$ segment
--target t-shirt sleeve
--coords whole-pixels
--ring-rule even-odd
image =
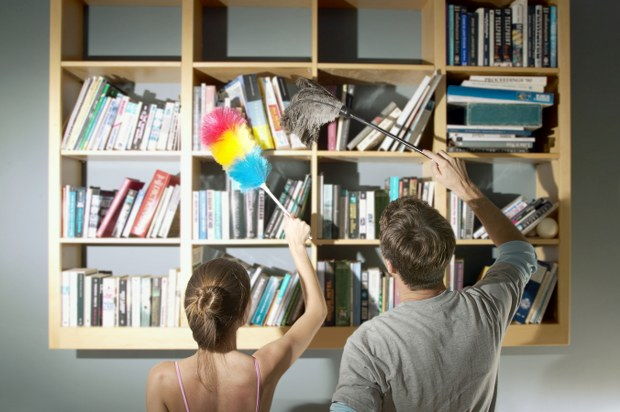
[[[469,289],[469,294],[483,296],[502,321],[502,326],[507,327],[518,307],[525,285],[529,280],[537,265],[535,250],[529,243],[521,241],[512,241],[502,244],[498,249],[498,256],[495,262],[486,273],[485,277]]]
[[[354,410],[361,411],[376,411],[381,409],[383,399],[381,390],[378,382],[379,378],[367,352],[359,343],[356,343],[357,334],[354,334],[347,342],[343,351],[341,362],[338,385],[332,399],[332,405],[339,407],[345,405]]]

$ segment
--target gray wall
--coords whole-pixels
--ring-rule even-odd
[[[159,360],[180,357],[186,353],[166,352],[99,352],[51,351],[47,349],[47,118],[49,6],[46,0],[5,0],[0,7],[0,173],[2,193],[0,217],[4,233],[0,240],[0,409],[8,411],[142,410],[145,377],[149,368]],[[573,1],[573,198],[572,345],[566,348],[516,348],[504,350],[500,369],[498,411],[544,410],[588,410],[607,411],[618,410],[620,373],[620,330],[617,318],[619,281],[617,265],[612,258],[620,246],[616,214],[620,201],[620,163],[615,156],[620,150],[612,117],[613,97],[619,89],[613,48],[604,45],[619,44],[618,32],[612,29],[620,6],[593,7],[586,0]],[[340,351],[310,351],[293,366],[279,385],[273,410],[319,410],[317,405],[326,403],[335,384]],[[500,179],[504,172],[493,173]]]

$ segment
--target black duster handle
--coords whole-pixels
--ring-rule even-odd
[[[348,107],[343,106],[340,111],[340,115],[353,119],[367,126],[372,128],[381,133],[404,144],[407,147],[421,154],[430,159],[427,155],[425,155],[422,151],[412,144],[397,136],[383,129],[372,123],[367,121],[360,117],[350,111]]]

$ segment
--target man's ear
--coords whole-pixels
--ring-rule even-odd
[[[396,274],[396,272],[393,265],[392,264],[388,259],[384,259],[387,271],[392,275]]]

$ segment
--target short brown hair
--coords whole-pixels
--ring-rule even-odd
[[[200,349],[218,352],[227,352],[230,348],[224,348],[239,326],[243,323],[250,298],[250,284],[247,272],[239,263],[222,258],[217,258],[199,266],[194,272],[188,283],[185,294],[184,305],[190,329]]]
[[[449,223],[440,213],[425,202],[410,196],[397,199],[388,205],[381,216],[380,225],[381,250],[385,259],[389,260],[404,282],[411,290],[428,289],[439,287],[443,280],[444,271],[454,253],[455,245],[455,236]]]

